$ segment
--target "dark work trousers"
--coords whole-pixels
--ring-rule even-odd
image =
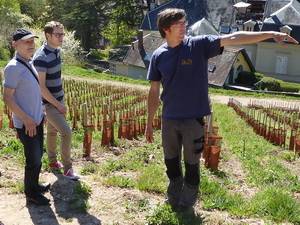
[[[197,200],[200,178],[199,161],[204,144],[204,123],[202,118],[197,119],[190,119],[172,120],[162,119],[162,141],[164,152],[165,162],[167,169],[167,174],[170,181],[167,191],[168,201],[172,206],[179,205],[186,207],[193,206]],[[184,162],[185,166],[185,176],[183,177],[181,166],[182,150],[183,149]]]
[[[43,120],[38,127],[37,125],[37,134],[33,137],[28,136],[25,132],[25,126],[21,129],[17,129],[18,136],[20,140],[24,147],[25,161],[26,159],[25,166],[24,184],[25,190],[25,195],[27,196],[31,196],[36,194],[38,186],[40,170],[41,170],[41,160],[43,153]]]

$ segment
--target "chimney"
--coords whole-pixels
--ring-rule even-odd
[[[137,35],[138,43],[138,47],[139,49],[143,49],[144,48],[143,43],[143,30],[141,29],[139,29]]]

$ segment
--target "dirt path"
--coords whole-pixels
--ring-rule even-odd
[[[26,206],[24,194],[12,194],[10,188],[0,187],[0,224],[9,225],[101,225],[143,225],[146,223],[145,218],[159,203],[162,204],[164,200],[163,195],[157,195],[144,192],[134,189],[123,189],[115,187],[107,187],[98,182],[94,176],[82,176],[81,183],[86,183],[92,188],[92,194],[89,198],[89,208],[88,213],[83,213],[72,209],[72,202],[74,186],[76,182],[71,181],[59,175],[43,171],[41,176],[41,180],[52,183],[51,191],[45,195],[51,200],[51,206]],[[203,224],[211,225],[220,224],[265,224],[261,219],[243,219],[231,217],[227,212],[213,211],[204,211],[200,203],[197,207],[196,211],[203,219]],[[18,180],[22,179],[23,175],[20,167],[17,171],[12,168],[13,164],[6,164],[6,167],[0,166],[3,173],[1,179],[13,179],[14,174]],[[75,167],[78,171],[82,162],[77,162]],[[145,208],[139,207],[142,202],[146,202]]]
[[[212,102],[216,103],[227,104],[230,98],[233,98],[237,100],[243,104],[243,105],[247,105],[250,101],[250,100],[254,100],[255,98],[251,97],[240,97],[232,96],[214,95],[209,96],[211,97]],[[270,99],[258,98],[260,99],[256,99],[257,100],[261,102],[272,103],[276,102],[276,103],[280,104],[291,103],[295,104],[294,103],[300,104],[300,100],[290,100],[274,99]]]

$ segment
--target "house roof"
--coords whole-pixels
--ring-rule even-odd
[[[203,17],[207,18],[217,27],[223,22],[230,23],[232,12],[232,0],[221,0],[223,1],[216,0],[212,0],[205,2],[202,0],[171,0],[159,6],[153,10],[148,12],[144,18],[140,29],[147,30],[157,30],[157,24],[156,26],[157,17],[158,13],[168,8],[179,8],[184,9],[187,15],[187,20],[189,24],[193,24],[197,21],[201,20]]]
[[[128,51],[129,50],[131,46],[129,45],[122,45],[124,46],[120,46],[110,50],[109,53],[109,61],[120,62],[122,62],[126,56]]]
[[[280,24],[268,23],[264,23],[262,27],[261,31],[276,31],[280,32],[280,28],[284,25]],[[299,43],[300,41],[300,25],[297,26],[293,25],[289,25],[290,28],[292,28],[292,30],[290,34],[293,38],[295,38]],[[273,42],[273,40],[269,39],[271,40],[267,40]]]
[[[188,33],[189,35],[194,36],[202,34],[207,34],[219,35],[219,34],[215,28],[212,25],[209,21],[204,18],[199,21],[195,23],[189,28]]]
[[[141,50],[138,46],[138,41],[133,42],[131,47],[128,51],[126,56],[124,58],[123,63],[132,65],[145,68],[147,69],[149,65],[152,54],[156,48],[157,48],[165,42],[165,41],[160,35],[158,32],[150,32],[150,33],[144,36],[143,39],[143,47]]]
[[[290,2],[278,10],[276,12],[272,13],[270,17],[265,19],[261,30],[264,31],[280,31],[280,28],[286,25],[293,29],[292,30],[290,34],[290,35],[298,41],[300,41],[300,1],[298,0],[291,0]]]
[[[264,18],[268,18],[271,14],[277,11],[289,3],[290,3],[291,0],[267,0],[266,2],[264,14]]]
[[[209,85],[218,86],[223,87],[233,65],[237,58],[239,53],[242,53],[250,68],[254,73],[255,69],[252,63],[245,50],[246,49],[238,48],[226,47],[228,48],[225,48],[222,55],[219,55],[210,59],[209,58],[208,65],[208,81]]]
[[[263,21],[266,23],[273,23],[277,24],[280,23],[286,25],[286,24],[291,25],[300,25],[300,1],[296,0],[293,0],[281,8],[270,15],[271,16],[267,18]]]

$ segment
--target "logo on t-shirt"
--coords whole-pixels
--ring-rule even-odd
[[[182,59],[181,61],[181,65],[192,65],[192,59]]]

